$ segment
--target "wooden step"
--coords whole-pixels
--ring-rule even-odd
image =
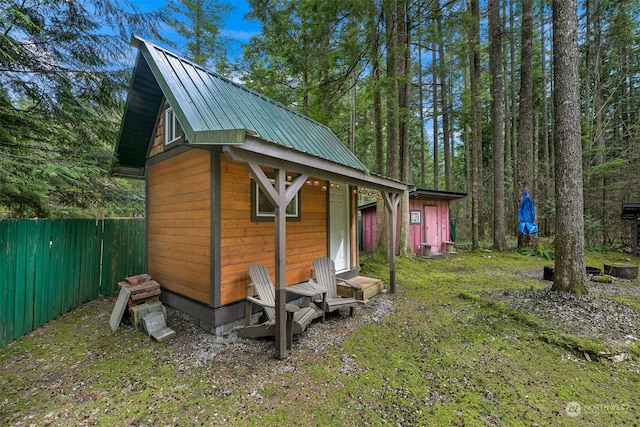
[[[357,276],[348,280],[351,282],[359,285],[363,288],[356,291],[356,295],[355,298],[360,301],[365,301],[374,296],[384,291],[384,284],[382,280],[363,276]],[[351,288],[343,286],[338,286],[337,291],[339,295],[347,297],[351,296]]]

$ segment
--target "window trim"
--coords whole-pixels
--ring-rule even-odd
[[[169,145],[181,139],[181,128],[173,109],[169,107],[165,110],[164,119],[164,146]]]
[[[273,222],[275,219],[275,210],[271,205],[255,180],[251,179],[251,222]],[[295,208],[295,213],[286,213],[286,221],[301,221],[301,190],[299,190],[287,207],[288,208],[293,204]],[[270,211],[259,210],[261,205],[264,206],[265,202],[270,207]],[[270,182],[274,183],[276,179],[270,178]],[[287,181],[285,186],[289,186],[291,183]],[[262,204],[260,198],[261,194],[262,196]]]

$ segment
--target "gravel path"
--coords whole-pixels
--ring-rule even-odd
[[[294,343],[287,359],[279,363],[274,358],[275,349],[273,338],[247,339],[239,337],[235,330],[216,336],[203,330],[181,317],[177,311],[168,308],[168,324],[178,333],[169,343],[174,349],[180,369],[188,370],[209,366],[220,361],[231,361],[242,366],[252,365],[256,366],[263,365],[279,365],[281,369],[295,369],[295,365],[329,348],[340,345],[359,325],[378,322],[394,311],[394,297],[387,294],[380,294],[356,308],[354,316],[350,318],[348,309],[327,315],[325,324],[316,319],[301,335],[294,337]]]

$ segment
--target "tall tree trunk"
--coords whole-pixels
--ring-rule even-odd
[[[400,143],[399,126],[399,108],[398,101],[399,97],[398,66],[398,34],[396,10],[395,4],[397,0],[385,0],[384,3],[386,34],[387,53],[386,58],[386,69],[387,91],[386,101],[387,107],[387,161],[386,176],[397,179],[400,179],[399,162],[399,147]]]
[[[539,194],[540,194],[538,174],[539,166],[539,157],[538,153],[539,149],[539,115],[537,114],[533,117],[532,154],[533,157],[532,162],[532,187],[534,192],[534,196],[536,196],[531,199],[535,202]]]
[[[399,121],[399,142],[400,180],[407,183],[411,182],[410,145],[409,124],[410,112],[411,54],[411,44],[408,17],[408,6],[409,0],[397,0],[397,14],[398,42],[399,54],[397,58],[398,62],[398,75],[400,79],[398,91]],[[405,190],[400,202],[400,213],[399,254],[406,255],[409,251],[409,193]]]
[[[469,0],[469,7],[471,14],[471,23],[469,33],[470,67],[471,103],[472,120],[471,125],[471,140],[473,156],[472,195],[472,245],[473,249],[479,249],[479,234],[480,225],[482,184],[480,181],[481,177],[482,159],[481,113],[480,108],[480,97],[479,86],[480,68],[479,37],[480,15],[479,0]]]
[[[437,46],[435,42],[432,45],[432,88],[433,110],[433,119],[432,117],[433,125],[433,190],[439,190],[439,153],[438,130],[438,84],[437,57],[436,59]]]
[[[532,167],[531,163],[532,157],[532,90],[533,86],[532,65],[533,54],[532,45],[533,11],[532,4],[534,0],[522,0],[522,22],[520,82],[519,132],[518,149],[518,165],[516,173],[517,179],[517,192],[521,196],[527,188],[530,194],[535,198],[535,188],[532,187]],[[520,238],[518,242],[519,247],[523,242]]]
[[[554,142],[556,154],[555,158],[556,164],[555,173],[556,183],[555,190],[556,208],[555,271],[552,289],[579,294],[587,294],[584,252],[584,234],[581,132],[579,91],[577,83],[579,80],[577,35],[578,31],[577,0],[553,0],[553,41],[554,51],[553,55],[554,69]]]
[[[511,131],[513,118],[511,112],[512,108],[511,85],[509,68],[510,64],[508,47],[513,44],[514,40],[513,32],[508,27],[508,2],[503,2],[503,26],[506,35],[503,39],[503,55],[504,97],[504,139],[505,189],[506,197],[508,197],[509,203],[505,203],[506,226],[507,230],[515,230],[516,226],[517,218],[515,218],[513,204],[510,200],[513,200],[514,172],[512,161],[513,156],[512,154]],[[514,231],[507,231],[508,234]]]
[[[493,247],[497,250],[502,251],[506,249],[504,200],[504,161],[503,110],[504,102],[502,70],[502,33],[499,0],[489,0],[488,5],[490,55],[489,59],[491,76],[491,125],[493,169]]]
[[[424,98],[422,53],[423,49],[422,42],[422,35],[421,26],[418,26],[418,78],[419,100],[420,135],[420,186],[426,186],[426,168],[425,151],[427,147],[424,129],[425,124],[424,111]]]
[[[437,13],[436,20],[436,35],[438,43],[439,68],[440,88],[440,94],[442,121],[443,137],[442,135],[445,178],[445,191],[452,191],[453,179],[449,129],[449,123],[447,83],[447,71],[446,60],[444,50],[444,39],[442,29],[442,13],[440,9],[440,4],[439,0],[435,0]]]
[[[516,119],[519,113],[519,107],[516,101],[517,97],[516,86],[516,40],[514,0],[509,0],[509,4],[510,52],[509,56],[510,68],[510,77],[509,82],[510,86],[511,124],[511,138],[510,136],[512,157],[511,160],[511,166],[513,173],[513,180],[512,193],[513,201],[512,205],[515,209],[513,213],[517,213],[517,207],[519,203],[521,194],[518,185],[517,171],[518,167],[518,124]],[[517,231],[517,215],[514,215],[513,222],[515,226],[513,228],[514,236]]]
[[[595,143],[598,148],[598,154],[596,157],[596,165],[602,165],[607,161],[606,156],[605,124],[602,88],[602,43],[601,22],[599,2],[595,2],[595,7],[593,23],[595,27],[594,36],[594,56],[592,64],[587,64],[587,70],[593,70],[593,103],[592,110],[595,115]],[[602,232],[602,244],[606,246],[606,211],[607,190],[606,179],[606,174],[603,172],[599,182],[596,186],[601,186],[601,208],[600,212]]]
[[[469,124],[467,123],[464,128],[464,156],[465,173],[464,188],[466,193],[468,194],[472,193],[472,180],[473,174],[472,149],[471,145],[472,137],[472,132]],[[470,66],[463,70],[463,85],[464,93],[469,92],[469,82]],[[465,212],[473,212],[473,197],[465,197]]]
[[[371,45],[372,71],[371,76],[374,88],[373,95],[373,113],[376,153],[375,157],[376,173],[381,175],[385,175],[385,145],[383,136],[382,109],[382,94],[380,76],[380,47],[379,42],[381,35],[378,29],[377,13],[376,8],[372,7],[368,18],[371,41]],[[388,256],[388,224],[389,222],[388,213],[382,198],[378,198],[376,210],[376,242],[375,249],[378,254],[384,257]]]
[[[356,74],[354,71],[351,93],[350,102],[351,106],[350,123],[350,149],[354,154],[356,151],[356,134],[357,112],[357,79]]]
[[[546,39],[545,35],[546,31],[545,5],[546,1],[541,1],[541,32],[541,65],[542,99],[542,141],[543,149],[544,171],[543,190],[542,197],[538,199],[541,205],[544,200],[545,205],[551,198],[551,190],[552,186],[551,179],[551,165],[549,141],[549,126],[548,103],[546,55]],[[541,231],[543,235],[549,235],[549,214],[547,206],[538,206],[538,211],[544,211],[544,218],[542,223]]]

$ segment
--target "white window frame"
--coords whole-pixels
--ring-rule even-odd
[[[167,145],[171,144],[179,140],[181,136],[180,131],[180,126],[174,113],[173,109],[170,107],[165,110],[164,123],[164,144]]]
[[[273,221],[275,216],[275,210],[271,204],[267,200],[266,196],[259,187],[258,183],[252,180],[253,191],[252,192],[253,199],[252,204],[252,221]],[[286,208],[286,216],[287,220],[299,221],[301,219],[300,210],[300,191],[298,191]],[[292,182],[285,182],[287,188]],[[271,184],[275,183],[275,179],[270,179]]]

